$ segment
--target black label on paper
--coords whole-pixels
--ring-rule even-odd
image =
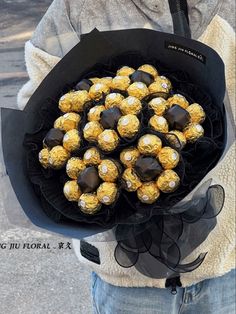
[[[175,51],[181,53],[183,53],[198,60],[199,61],[205,64],[206,62],[206,57],[204,55],[197,51],[192,49],[192,48],[187,47],[177,44],[173,42],[165,41],[165,47],[166,49]]]

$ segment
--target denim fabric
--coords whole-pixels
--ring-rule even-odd
[[[95,273],[92,274],[92,291],[94,314],[180,314],[235,314],[235,269],[223,276],[211,279],[205,280],[194,285],[184,288],[177,287],[177,294],[172,296],[170,289],[148,288],[131,288],[114,286],[105,282]]]

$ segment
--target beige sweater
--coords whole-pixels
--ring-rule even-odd
[[[223,185],[226,195],[224,207],[217,219],[217,224],[215,228],[208,237],[187,259],[192,260],[198,256],[201,252],[208,252],[203,264],[193,272],[181,275],[181,282],[183,286],[188,286],[205,279],[222,275],[229,271],[235,267],[235,185],[235,144],[230,149],[225,157],[211,173],[211,176],[216,183]],[[98,234],[100,235],[86,239],[98,248],[100,253],[101,265],[97,265],[80,256],[80,240],[73,240],[74,249],[80,261],[92,270],[96,271],[104,280],[112,284],[120,286],[134,286],[165,287],[165,279],[152,279],[144,276],[137,271],[134,267],[127,269],[121,267],[115,262],[114,255],[115,242],[102,242],[107,234]],[[226,21],[218,16],[215,16],[199,40],[216,50],[222,58],[226,67],[226,78],[227,88],[235,120],[235,34],[233,30]],[[51,69],[56,65],[60,58],[51,55],[35,47],[31,42],[27,42],[25,48],[25,55],[27,70],[29,74],[30,80],[20,91],[18,95],[18,105],[20,109],[23,109],[29,98],[40,83]]]

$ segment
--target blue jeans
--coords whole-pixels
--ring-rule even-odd
[[[172,295],[169,289],[149,288],[130,288],[113,286],[105,282],[95,273],[92,274],[92,290],[94,314],[180,314],[235,314],[235,269],[223,276],[203,281],[191,286],[185,288],[177,287],[177,295]]]

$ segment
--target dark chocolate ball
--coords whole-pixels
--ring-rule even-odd
[[[75,90],[79,91],[77,90],[84,90],[89,91],[90,87],[93,85],[92,81],[91,81],[87,79],[84,79],[82,80],[76,84],[75,89]]]
[[[112,107],[112,108],[105,110],[101,112],[101,117],[100,121],[102,125],[105,129],[115,129],[118,121],[119,119],[122,115],[120,109],[116,107]]]
[[[54,128],[53,128],[49,130],[49,131],[46,135],[43,141],[43,143],[46,147],[51,148],[53,148],[55,146],[61,145],[63,140],[64,134],[61,130]]]
[[[130,78],[132,82],[142,82],[148,86],[155,81],[154,80],[154,79],[152,75],[146,72],[140,70],[136,70],[135,72],[130,75]]]
[[[168,122],[171,129],[182,130],[183,130],[186,125],[190,122],[190,114],[184,109],[178,105],[173,105],[172,107],[167,110],[164,116]]]
[[[79,175],[77,181],[79,186],[83,193],[88,193],[92,192],[96,190],[100,184],[101,181],[96,168],[92,166],[83,170]]]
[[[156,178],[163,170],[163,169],[159,163],[156,158],[152,157],[144,156],[140,156],[137,160],[135,164],[134,168],[138,176],[139,176],[141,180],[146,181],[150,181]]]

